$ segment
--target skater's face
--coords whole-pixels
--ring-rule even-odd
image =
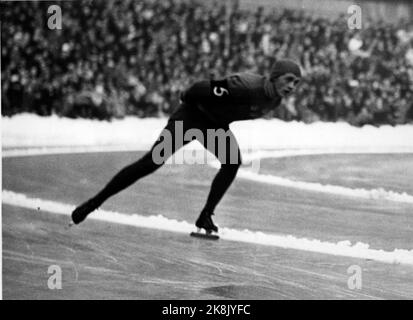
[[[290,95],[295,90],[297,86],[301,79],[292,73],[287,73],[273,80],[274,85],[277,92],[281,97],[286,97]]]

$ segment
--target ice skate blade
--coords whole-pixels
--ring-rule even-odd
[[[211,233],[192,232],[191,232],[190,235],[190,236],[204,239],[213,240],[218,240],[219,238],[219,236]]]

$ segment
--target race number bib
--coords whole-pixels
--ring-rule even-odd
[[[211,95],[213,98],[217,98],[220,100],[222,100],[229,97],[230,93],[228,89],[228,85],[227,80],[211,80]]]
[[[222,87],[214,87],[213,92],[214,95],[219,97],[225,94],[227,95],[229,94],[228,90]]]

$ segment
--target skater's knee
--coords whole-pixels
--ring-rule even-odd
[[[221,164],[221,170],[235,174],[236,174],[239,169],[240,165],[241,167],[241,162],[238,162],[234,163],[227,163]]]
[[[227,154],[227,155],[224,159],[220,159],[222,169],[223,168],[227,168],[228,170],[237,171],[242,164],[242,161],[240,153],[238,152],[239,153],[231,154]]]
[[[242,162],[241,155],[239,151],[237,152],[226,152],[228,153],[222,155],[218,154],[217,157],[221,164],[221,166],[229,166],[232,168],[239,168],[240,165],[241,167]]]

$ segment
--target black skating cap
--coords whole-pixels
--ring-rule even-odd
[[[275,79],[287,73],[291,73],[295,75],[300,78],[301,78],[301,70],[298,64],[291,60],[287,59],[283,59],[275,62],[271,68],[270,75],[270,79]]]

